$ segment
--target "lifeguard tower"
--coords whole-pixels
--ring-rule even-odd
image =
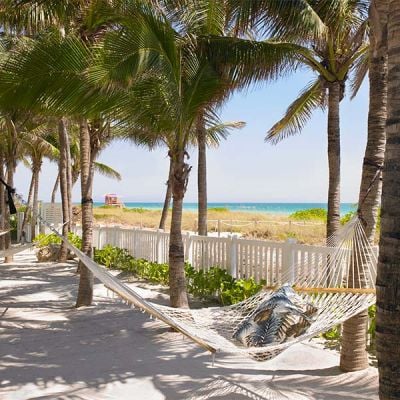
[[[105,197],[105,205],[108,206],[118,207],[122,208],[123,206],[123,204],[119,198],[117,194],[106,194]]]

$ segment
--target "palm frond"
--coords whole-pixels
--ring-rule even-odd
[[[102,175],[107,177],[113,179],[120,181],[122,178],[121,174],[117,171],[111,167],[103,163],[96,161],[94,163],[94,167],[96,171]]]
[[[223,122],[206,127],[206,132],[207,138],[206,138],[208,146],[213,147],[218,147],[222,139],[226,139],[230,135],[232,130],[238,130],[244,128],[247,124],[243,121],[231,121],[229,122]]]
[[[254,29],[267,36],[287,39],[292,38],[298,38],[322,37],[326,32],[326,26],[320,16],[312,5],[313,2],[305,0],[227,0],[227,5],[230,21],[241,32],[245,32],[250,29]]]
[[[319,78],[318,80],[312,82],[301,92],[299,96],[288,108],[284,117],[273,126],[268,132],[266,137],[266,141],[271,142],[275,144],[287,137],[299,133],[311,117],[314,110],[318,108],[325,108],[325,89],[323,84]]]
[[[351,99],[354,99],[358,93],[361,86],[368,72],[369,68],[369,52],[366,52],[357,59],[352,68],[352,75],[350,83]]]

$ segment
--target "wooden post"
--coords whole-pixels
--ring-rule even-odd
[[[238,239],[237,235],[233,235],[231,236],[230,249],[230,268],[229,272],[234,278],[238,278],[238,273],[237,269],[238,265],[238,251],[237,253],[238,247]]]
[[[138,255],[138,228],[136,227],[134,228],[133,229],[133,243],[132,256],[135,258],[139,258]]]
[[[221,221],[222,220],[218,219],[217,224],[218,237],[222,236],[221,235]]]
[[[163,263],[163,254],[162,238],[162,234],[163,230],[159,229],[157,230],[156,249],[156,262],[159,264]]]
[[[191,264],[193,260],[192,255],[193,241],[192,236],[189,232],[186,233],[185,248],[185,260]]]
[[[289,284],[293,284],[295,280],[295,272],[294,268],[295,258],[295,252],[294,245],[298,242],[293,238],[288,238],[285,243],[283,248],[282,261],[282,279],[285,281],[279,283],[284,283],[288,282]]]

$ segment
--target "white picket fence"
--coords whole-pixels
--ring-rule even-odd
[[[269,284],[282,281],[282,275],[287,276],[294,280],[297,274],[305,272],[311,276],[317,273],[325,262],[332,249],[327,247],[297,244],[294,239],[289,239],[285,242],[243,239],[233,235],[229,237],[211,237],[199,236],[189,233],[184,233],[183,238],[185,253],[185,260],[191,263],[194,268],[207,270],[211,267],[217,266],[226,270],[233,276],[237,278],[247,278],[252,277],[257,281],[264,279]],[[136,258],[143,258],[149,261],[164,263],[168,263],[169,239],[169,233],[153,230],[115,226],[95,226],[93,232],[93,246],[101,250],[106,245],[116,246],[128,250],[131,255]],[[80,234],[82,229],[76,225],[73,232]]]

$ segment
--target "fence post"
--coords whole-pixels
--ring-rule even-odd
[[[192,236],[189,231],[186,233],[185,248],[184,252],[185,256],[185,261],[189,262],[191,265],[193,260],[192,257],[192,251],[193,243]]]
[[[221,235],[221,221],[222,220],[218,219],[217,223],[218,237],[222,236]]]
[[[238,251],[237,253],[238,247],[238,237],[237,235],[233,235],[231,236],[230,247],[230,273],[234,278],[238,278],[238,273],[237,269],[238,263]]]
[[[138,246],[138,239],[137,235],[138,229],[139,228],[135,227],[133,229],[133,242],[132,255],[134,258],[138,258],[137,254],[138,254],[137,248]]]
[[[156,248],[156,262],[159,264],[163,263],[163,253],[162,238],[162,234],[163,230],[162,229],[158,229],[157,231]]]
[[[288,238],[284,244],[283,248],[282,261],[282,276],[289,284],[293,284],[295,280],[295,251],[294,245],[298,242],[293,238]],[[280,283],[286,283],[285,281]]]

